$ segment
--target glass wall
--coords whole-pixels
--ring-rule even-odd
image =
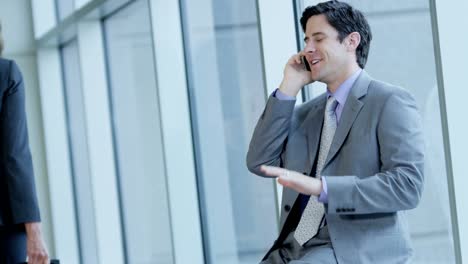
[[[425,189],[419,206],[414,210],[408,211],[409,221],[415,256],[413,263],[455,263],[450,213],[450,207],[442,132],[441,118],[433,42],[433,35],[431,23],[431,12],[428,0],[406,1],[379,1],[347,0],[346,2],[361,10],[367,17],[372,30],[373,36],[366,70],[373,78],[401,86],[409,90],[416,98],[422,118],[425,135],[426,151],[425,174]],[[315,4],[321,1],[305,0],[299,0],[297,13],[300,19],[303,9],[307,6]],[[302,30],[299,24],[297,30],[302,33],[299,39],[303,39]],[[308,93],[317,94],[315,90]]]
[[[66,263],[192,263],[187,259],[212,264],[258,263],[276,238],[278,229],[277,187],[273,180],[258,177],[247,172],[245,156],[254,127],[265,105],[267,84],[270,92],[280,75],[269,67],[283,67],[282,57],[295,49],[295,38],[279,32],[295,33],[292,15],[300,16],[303,8],[320,0],[302,0],[286,1],[279,7],[262,0],[200,0],[196,1],[136,0],[31,0],[34,25],[37,58],[43,117],[50,197],[60,198],[49,200],[51,213],[42,219],[53,231],[44,230],[55,242],[50,251]],[[458,15],[450,19],[449,3],[432,0],[395,1],[343,0],[364,11],[371,25],[374,37],[366,70],[375,78],[404,87],[415,94],[423,120],[426,143],[426,185],[419,208],[407,212],[415,254],[414,263],[455,263],[453,237],[463,246],[466,240],[461,203],[457,199],[458,212],[450,206],[446,170],[453,174],[452,184],[460,182],[463,138],[456,128],[460,104],[451,102],[459,93],[454,72],[457,48],[448,56],[443,44],[458,42],[453,47],[463,46],[463,40],[450,42],[454,34],[449,25],[461,19]],[[438,61],[439,71],[444,73],[443,83],[436,73],[431,16],[430,3],[438,7],[439,21],[439,39],[444,62]],[[443,129],[458,148],[444,154]],[[314,83],[304,94],[309,99],[324,91],[324,87]],[[452,236],[451,213],[458,214],[457,234]],[[72,175],[73,195],[64,187],[70,171]],[[438,82],[446,84],[445,96],[439,92]],[[297,26],[298,40],[302,45],[301,28]],[[442,113],[439,101],[447,102]],[[462,183],[451,186],[458,191]],[[258,13],[263,24],[260,31]],[[186,240],[187,230],[193,231]],[[60,155],[70,163],[59,160]],[[278,39],[269,37],[275,33]]]
[[[95,217],[94,212],[94,202],[92,190],[89,162],[89,156],[86,127],[85,108],[83,101],[83,94],[81,82],[80,62],[77,41],[76,39],[62,46],[61,51],[62,64],[67,118],[67,125],[69,141],[74,193],[77,220],[78,238],[79,240],[81,263],[98,263]]]
[[[163,153],[162,136],[160,126],[160,115],[155,72],[154,57],[148,1],[136,1],[104,20],[105,48],[107,53],[109,88],[111,103],[111,112],[113,124],[114,144],[120,190],[122,217],[127,263],[174,263],[172,250],[171,228],[168,205],[166,176]]]
[[[72,13],[74,9],[74,0],[55,0],[56,4],[56,10],[57,16],[59,20],[63,20],[64,19]]]
[[[226,1],[203,0],[201,1],[182,1],[182,16],[189,84],[193,132],[194,136],[201,212],[202,216],[206,263],[258,263],[273,242],[277,234],[277,216],[274,181],[249,174],[245,164],[245,158],[249,142],[255,125],[265,105],[265,95],[256,5],[255,1]]]

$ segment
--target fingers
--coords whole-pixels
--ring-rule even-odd
[[[48,263],[49,259],[48,253],[45,245],[42,239],[41,235],[40,224],[39,222],[30,222],[25,223],[25,227],[27,236],[27,249],[28,263],[39,264]]]
[[[301,64],[302,62],[301,57],[302,57],[299,52],[298,54],[294,55],[294,57],[296,64]]]
[[[295,171],[289,170],[283,168],[272,166],[262,165],[260,168],[263,173],[267,176],[276,177],[278,178],[278,183],[285,187],[290,188],[300,193],[308,195],[313,195],[317,196],[320,194],[322,187],[321,181],[315,178],[307,176]]]
[[[298,52],[299,53],[292,55],[294,56],[291,56],[288,62],[289,64],[293,65],[298,64],[302,64],[302,62],[301,57],[306,56],[306,53],[303,51],[302,51]]]
[[[260,168],[260,169],[265,175],[273,177],[279,177],[283,175],[285,175],[289,172],[287,170],[279,167],[264,165],[263,164]]]
[[[45,252],[34,252],[29,255],[28,256],[28,264],[49,264],[49,258],[47,253]]]
[[[278,183],[279,183],[285,187],[291,188],[300,193],[308,195],[315,195],[314,190],[314,186],[316,179],[295,172],[295,173],[291,175],[288,177],[284,177],[282,176],[278,178]]]
[[[294,55],[293,56],[294,62],[297,64],[302,64],[302,57],[308,57],[306,56],[307,54],[305,52],[301,51],[300,52]]]
[[[28,264],[49,264],[49,257],[47,252],[45,248],[43,247],[35,247],[27,251],[28,259]]]
[[[289,177],[281,176],[278,178],[278,182],[285,187],[290,188],[300,193],[307,195],[311,195],[318,196],[321,191],[322,185],[321,181],[315,178],[308,176],[302,174],[297,172],[293,172],[289,174]]]
[[[297,172],[278,167],[272,166],[262,165],[260,169],[266,176],[277,177],[280,184],[281,184],[286,187],[293,187],[299,185],[298,180],[305,176]]]

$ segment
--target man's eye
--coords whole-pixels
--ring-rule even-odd
[[[315,39],[316,42],[320,42],[324,39],[322,38],[318,39]]]

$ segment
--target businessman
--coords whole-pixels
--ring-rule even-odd
[[[292,56],[285,65],[283,79],[279,87],[270,97],[253,133],[247,156],[247,166],[251,172],[264,177],[277,177],[279,183],[284,186],[283,192],[279,236],[264,258],[261,264],[280,263],[302,264],[307,263],[410,263],[412,251],[405,213],[418,205],[423,188],[424,145],[420,117],[413,96],[404,89],[374,79],[364,70],[372,36],[367,20],[360,11],[343,2],[329,1],[305,8],[300,21],[305,34],[305,49]],[[327,92],[295,108],[295,97],[305,85],[316,81],[327,84]],[[310,71],[305,68],[302,56],[310,66]]]
[[[0,154],[0,264],[14,264],[23,263],[28,257],[28,264],[44,264],[49,263],[47,250],[41,234],[39,209],[36,194],[32,160],[28,140],[25,107],[25,89],[23,79],[17,64],[13,61],[1,58],[4,44],[1,32],[1,22],[0,25]]]

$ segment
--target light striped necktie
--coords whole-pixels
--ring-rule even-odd
[[[325,212],[323,204],[317,201],[317,197],[311,196],[304,210],[298,225],[294,234],[294,236],[298,243],[302,246],[309,240],[316,235],[318,231]],[[337,126],[337,119],[335,114],[335,110],[337,106],[337,102],[334,97],[330,96],[327,101],[325,109],[324,120],[321,137],[319,153],[317,164],[316,178],[320,179],[321,175],[321,171],[328,155],[329,151]]]

